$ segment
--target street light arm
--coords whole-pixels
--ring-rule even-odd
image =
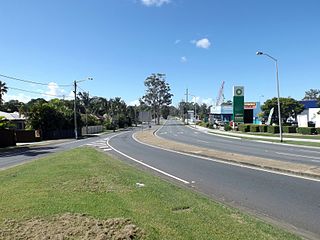
[[[277,59],[268,54],[264,53],[262,54],[270,58],[276,62],[279,61]]]
[[[93,80],[93,78],[91,77],[86,78],[88,79],[79,80],[77,81],[75,80],[76,83],[83,82],[89,80]]]

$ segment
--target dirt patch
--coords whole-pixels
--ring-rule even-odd
[[[0,239],[8,240],[17,239],[38,239],[45,240],[50,239],[57,240],[76,239],[113,240],[143,239],[144,235],[143,231],[135,225],[128,219],[118,218],[114,219],[100,220],[89,217],[83,214],[73,214],[67,213],[60,216],[56,216],[50,219],[45,219],[35,218],[19,222],[12,220],[8,220],[4,221],[3,225],[0,229]]]
[[[140,141],[154,146],[161,147],[167,149],[185,153],[193,154],[202,156],[212,158],[253,166],[278,171],[286,172],[301,175],[309,176],[313,177],[320,178],[320,167],[310,165],[302,164],[298,164],[276,160],[250,156],[232,153],[219,151],[215,150],[191,145],[177,142],[165,139],[154,135],[152,130],[137,132],[134,136]]]

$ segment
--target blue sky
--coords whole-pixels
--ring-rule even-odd
[[[4,100],[17,99],[26,101],[32,98],[43,97],[41,93],[69,96],[73,87],[61,87],[61,85],[72,84],[73,80],[81,80],[88,76],[93,77],[93,81],[80,83],[80,87],[94,95],[108,98],[120,96],[129,104],[143,96],[145,89],[143,80],[152,73],[165,73],[174,95],[173,104],[178,103],[184,96],[185,89],[189,87],[189,92],[197,97],[198,102],[209,102],[217,97],[221,82],[225,81],[224,94],[227,100],[232,98],[232,85],[243,85],[245,89],[245,101],[265,100],[276,96],[275,68],[274,63],[264,56],[256,56],[255,51],[260,50],[266,52],[279,60],[280,86],[281,96],[286,97],[290,96],[299,100],[304,97],[304,92],[312,88],[320,89],[320,1],[316,0],[270,0],[266,1],[250,0],[112,0],[60,0],[50,1],[30,0],[26,1],[14,0],[2,0],[0,7],[0,74],[51,84],[47,86],[32,85],[4,78],[0,79],[8,84],[9,91]],[[11,87],[40,93],[36,94],[10,89]]]

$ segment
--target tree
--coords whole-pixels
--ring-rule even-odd
[[[19,112],[21,108],[24,104],[24,103],[17,100],[11,100],[7,102],[4,102],[2,106],[1,105],[0,109],[6,112]]]
[[[301,104],[296,100],[292,98],[280,98],[280,102],[281,116],[282,120],[288,118],[293,115],[296,116],[296,115],[301,113],[304,109],[304,108],[303,104]],[[271,98],[273,99],[268,99],[261,107],[264,113],[264,117],[267,118],[269,114],[271,109],[274,107],[274,113],[272,119],[273,122],[278,122],[278,109],[277,98]]]
[[[173,94],[170,93],[170,87],[168,83],[166,83],[165,76],[165,74],[156,73],[158,74],[153,74],[145,79],[144,84],[147,87],[145,95],[142,98],[144,102],[153,108],[155,120],[157,124],[160,124],[160,112],[162,107],[170,105],[172,102],[172,98]]]
[[[9,87],[7,87],[5,82],[0,81],[0,105],[2,105],[3,101],[2,95],[3,96],[6,92],[7,94],[8,88]]]
[[[165,120],[166,119],[167,119],[170,114],[170,107],[166,105],[165,105],[161,107],[161,114]]]
[[[209,111],[209,106],[208,108],[207,104],[204,103],[199,107],[198,114],[201,120],[202,119],[206,119],[208,117]]]
[[[318,89],[311,89],[307,91],[306,90],[303,100],[320,100],[320,90]]]

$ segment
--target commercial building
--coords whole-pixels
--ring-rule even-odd
[[[215,120],[222,121],[229,121],[233,120],[233,105],[231,104],[223,104],[219,106],[212,106],[210,109],[210,119],[213,123]],[[245,102],[244,105],[244,123],[250,123],[259,124],[261,123],[259,119],[258,115],[261,111],[261,107],[260,102]]]
[[[303,100],[298,102],[304,105],[304,111],[298,115],[297,116],[298,126],[301,127],[307,127],[311,124],[313,124],[317,127],[320,127],[320,109],[317,100]]]

